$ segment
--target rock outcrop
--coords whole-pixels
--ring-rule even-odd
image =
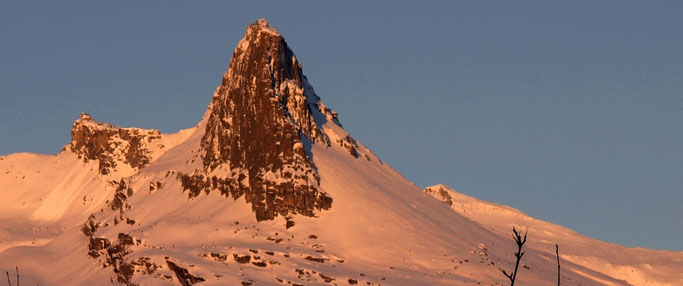
[[[432,196],[441,201],[449,206],[453,206],[453,199],[451,195],[444,188],[440,186],[431,186],[433,187],[428,187],[424,189],[424,192],[431,195]]]
[[[99,161],[99,173],[104,175],[108,174],[118,166],[124,164],[135,170],[142,168],[152,160],[152,150],[156,149],[160,149],[164,147],[160,142],[161,136],[160,132],[156,130],[149,130],[137,128],[123,128],[96,121],[89,115],[82,112],[80,118],[74,122],[71,132],[72,140],[65,148],[70,150],[76,154],[86,162],[91,160],[95,160]]]
[[[170,270],[173,271],[180,284],[184,286],[188,286],[196,284],[205,281],[205,279],[201,277],[190,274],[188,270],[179,266],[175,263],[167,260],[167,264]]]

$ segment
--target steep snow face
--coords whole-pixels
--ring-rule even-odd
[[[528,247],[536,250],[550,253],[554,251],[555,244],[559,245],[561,259],[594,270],[612,278],[625,281],[633,285],[683,285],[683,256],[683,252],[651,250],[640,248],[630,248],[614,244],[607,243],[582,235],[564,227],[530,217],[520,211],[510,207],[484,201],[462,194],[445,185],[436,185],[425,188],[424,191],[449,206],[456,212],[496,232],[503,234],[508,234],[513,226],[528,230]]]
[[[72,153],[66,152],[56,155],[42,155],[26,153],[13,154],[0,157],[0,220],[8,222],[30,219],[40,224],[60,222],[77,223],[82,220],[82,212],[94,212],[96,210],[89,202],[101,203],[105,200],[107,195],[103,191],[105,183],[98,175],[98,166],[96,161],[84,163]]]

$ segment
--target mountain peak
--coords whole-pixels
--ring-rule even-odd
[[[247,28],[245,35],[236,48],[227,71],[213,98],[204,137],[201,144],[205,147],[204,165],[212,169],[223,163],[239,164],[244,158],[236,158],[228,154],[230,149],[237,149],[236,146],[228,147],[223,139],[232,137],[241,141],[239,146],[254,145],[253,141],[270,141],[266,138],[275,138],[273,144],[282,144],[282,137],[290,138],[299,143],[302,139],[329,146],[329,139],[321,127],[325,118],[320,112],[318,105],[319,99],[303,76],[302,67],[282,36],[262,18]]]
[[[333,199],[320,187],[320,177],[311,152],[313,143],[328,149],[332,144],[331,137],[354,158],[363,156],[369,161],[369,155],[359,153],[359,144],[341,128],[336,112],[323,105],[303,74],[301,65],[281,34],[271,27],[265,19],[260,19],[247,27],[244,37],[235,49],[227,71],[213,96],[204,121],[204,133],[201,139],[199,154],[202,165],[190,173],[179,175],[184,189],[188,191],[190,197],[220,189],[222,195],[236,197],[244,196],[259,221],[273,219],[278,216],[290,217],[295,214],[314,216],[314,211],[331,208]]]
[[[89,121],[93,120],[92,116],[89,115],[89,114],[82,112],[79,117],[78,121]]]
[[[269,25],[269,23],[265,18],[261,18],[247,27],[247,34],[248,34],[253,31],[254,32],[263,31],[269,33],[273,35],[280,35],[276,29]]]
[[[250,204],[258,220],[272,219],[279,215],[300,214],[313,217],[315,210],[331,208],[332,200],[320,187],[320,177],[310,154],[311,143],[330,147],[330,139],[323,131],[322,127],[327,117],[320,111],[319,100],[303,75],[301,65],[281,35],[262,18],[248,27],[244,37],[235,49],[227,72],[212,99],[199,152],[204,167],[191,174],[180,175],[184,186],[191,196],[217,189],[231,190],[225,194],[236,198],[243,195]]]

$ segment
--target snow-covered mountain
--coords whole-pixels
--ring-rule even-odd
[[[497,268],[513,269],[515,244],[508,236],[513,225],[529,228],[529,246],[520,266],[518,285],[556,285],[555,242],[561,245],[562,285],[683,285],[683,252],[663,251],[628,248],[587,238],[562,227],[529,218],[518,211],[467,197],[440,185],[423,191],[382,161],[344,130],[336,113],[323,104],[302,72],[302,67],[282,36],[263,19],[251,24],[234,51],[230,65],[200,122],[195,127],[170,134],[136,128],[124,128],[97,121],[83,113],[71,128],[72,140],[56,156],[22,153],[0,156],[0,270],[7,271],[19,267],[22,285],[92,285],[113,284],[166,285],[174,284],[229,285],[438,285],[469,284],[502,285],[509,283]]]

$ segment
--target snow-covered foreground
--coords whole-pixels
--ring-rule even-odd
[[[168,285],[172,284],[231,285],[505,285],[509,283],[497,268],[513,270],[515,245],[510,236],[512,225],[529,229],[529,242],[518,273],[518,285],[556,285],[557,273],[554,243],[561,245],[562,285],[683,285],[683,252],[628,248],[585,237],[565,228],[530,218],[516,210],[464,196],[442,185],[423,191],[379,159],[343,129],[334,112],[324,106],[301,73],[300,66],[280,35],[262,19],[250,26],[234,53],[233,61],[202,120],[195,127],[170,134],[134,128],[122,128],[99,122],[84,114],[73,124],[72,141],[57,156],[23,153],[0,156],[0,270],[9,271],[19,267],[22,285],[94,285],[111,284]],[[260,143],[277,137],[272,146]],[[234,158],[240,162],[223,162],[224,158]]]
[[[450,207],[424,192],[374,156],[369,159],[351,157],[340,145],[327,148],[312,145],[312,156],[321,176],[321,187],[334,198],[333,207],[312,217],[294,216],[295,225],[287,230],[284,217],[258,223],[243,199],[226,198],[215,191],[189,200],[176,178],[168,173],[187,171],[187,154],[198,136],[184,136],[190,138],[176,145],[138,173],[99,175],[94,162],[84,163],[68,150],[56,155],[15,154],[0,157],[0,230],[0,270],[10,270],[19,265],[22,283],[45,285],[94,285],[116,281],[117,274],[109,267],[103,267],[104,255],[94,258],[88,255],[89,239],[81,229],[92,212],[102,224],[110,223],[96,234],[115,241],[121,233],[129,234],[136,240],[127,259],[134,261],[142,257],[160,268],[149,274],[143,266],[138,267],[131,281],[142,285],[179,283],[165,260],[171,261],[187,269],[191,274],[205,279],[204,284],[232,285],[247,281],[259,286],[286,283],[310,285],[331,283],[339,285],[354,283],[378,285],[397,285],[508,284],[498,267],[510,270],[513,266],[514,242],[509,238],[512,225],[528,228],[530,240],[519,271],[519,285],[554,285],[556,277],[554,243],[561,244],[562,281],[567,285],[682,285],[683,253],[622,247],[585,237],[565,228],[528,217],[516,210],[464,196],[444,186],[430,188],[445,191],[453,200]],[[130,206],[125,215],[136,222],[113,224],[118,213],[107,206],[114,196],[115,187],[111,183],[122,177],[128,179],[134,193],[126,200]],[[324,130],[334,136],[345,131],[329,123]],[[151,183],[161,182],[162,188],[149,191]],[[361,146],[359,153],[373,154]]]

